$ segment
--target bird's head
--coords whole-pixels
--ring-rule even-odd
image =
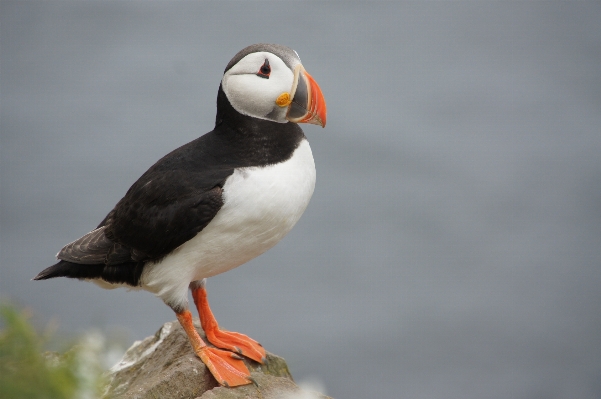
[[[241,114],[261,119],[282,123],[290,122],[315,124],[324,127],[326,123],[326,103],[320,88],[313,78],[306,72],[297,53],[293,50],[282,45],[266,44],[254,44],[240,51],[227,65],[222,81],[222,89],[232,107]]]

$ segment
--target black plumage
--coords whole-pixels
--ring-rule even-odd
[[[215,127],[212,131],[166,155],[145,172],[133,185],[95,230],[63,248],[56,257],[61,261],[37,274],[34,280],[41,280],[56,277],[65,277],[89,279],[98,278],[111,283],[122,283],[137,287],[146,262],[160,260],[204,229],[223,205],[223,185],[236,168],[271,165],[288,160],[305,136],[297,123],[279,123],[243,115],[234,110],[220,86],[217,99],[217,113]]]

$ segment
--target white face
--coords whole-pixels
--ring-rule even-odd
[[[282,123],[287,123],[286,115],[287,107],[281,107],[275,103],[278,97],[284,93],[290,93],[294,79],[293,71],[277,56],[268,52],[256,52],[246,56],[226,72],[222,80],[222,87],[231,104],[239,113],[257,118],[270,120]],[[268,79],[257,75],[264,64],[267,59],[271,70]]]

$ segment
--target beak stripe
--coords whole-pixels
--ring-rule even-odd
[[[304,70],[304,74],[308,82],[309,90],[309,95],[307,107],[308,111],[305,117],[300,122],[316,124],[325,127],[326,119],[326,111],[325,100],[318,85],[312,77]]]
[[[298,65],[295,74],[295,83],[293,86],[293,99],[288,110],[287,119],[296,123],[307,123],[319,125],[324,127],[326,122],[326,106],[324,97],[319,86],[311,76],[304,69],[302,65]]]

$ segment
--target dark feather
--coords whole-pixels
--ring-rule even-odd
[[[88,278],[99,278],[111,283],[124,283],[137,286],[145,263],[160,260],[204,229],[223,206],[223,185],[236,168],[262,166],[275,164],[289,159],[304,137],[302,130],[294,123],[283,124],[249,117],[241,114],[234,110],[220,87],[218,92],[216,125],[214,130],[166,155],[145,172],[131,187],[125,195],[99,225],[97,229],[64,247],[58,254],[59,262],[41,272],[35,279],[39,280],[57,277]]]
[[[131,261],[131,253],[130,249],[112,241],[105,235],[106,226],[102,226],[67,245],[56,255],[58,259],[74,263],[83,264],[117,264]]]
[[[144,262],[137,262],[124,263],[117,265],[110,265],[100,264],[86,265],[78,264],[61,260],[56,264],[47,268],[34,277],[34,280],[44,280],[57,277],[63,277],[83,279],[101,279],[110,283],[122,283],[134,286],[139,285],[139,281],[143,268]]]
[[[293,123],[284,124],[243,116],[233,109],[220,87],[218,94],[218,109],[216,125],[214,130],[166,155],[141,176],[103,221],[106,226],[105,234],[111,240],[132,249],[132,253],[141,253],[147,257],[131,257],[136,260],[159,260],[200,232],[215,216],[223,204],[222,189],[227,179],[237,168],[270,165],[288,160],[305,136],[299,126]]]

